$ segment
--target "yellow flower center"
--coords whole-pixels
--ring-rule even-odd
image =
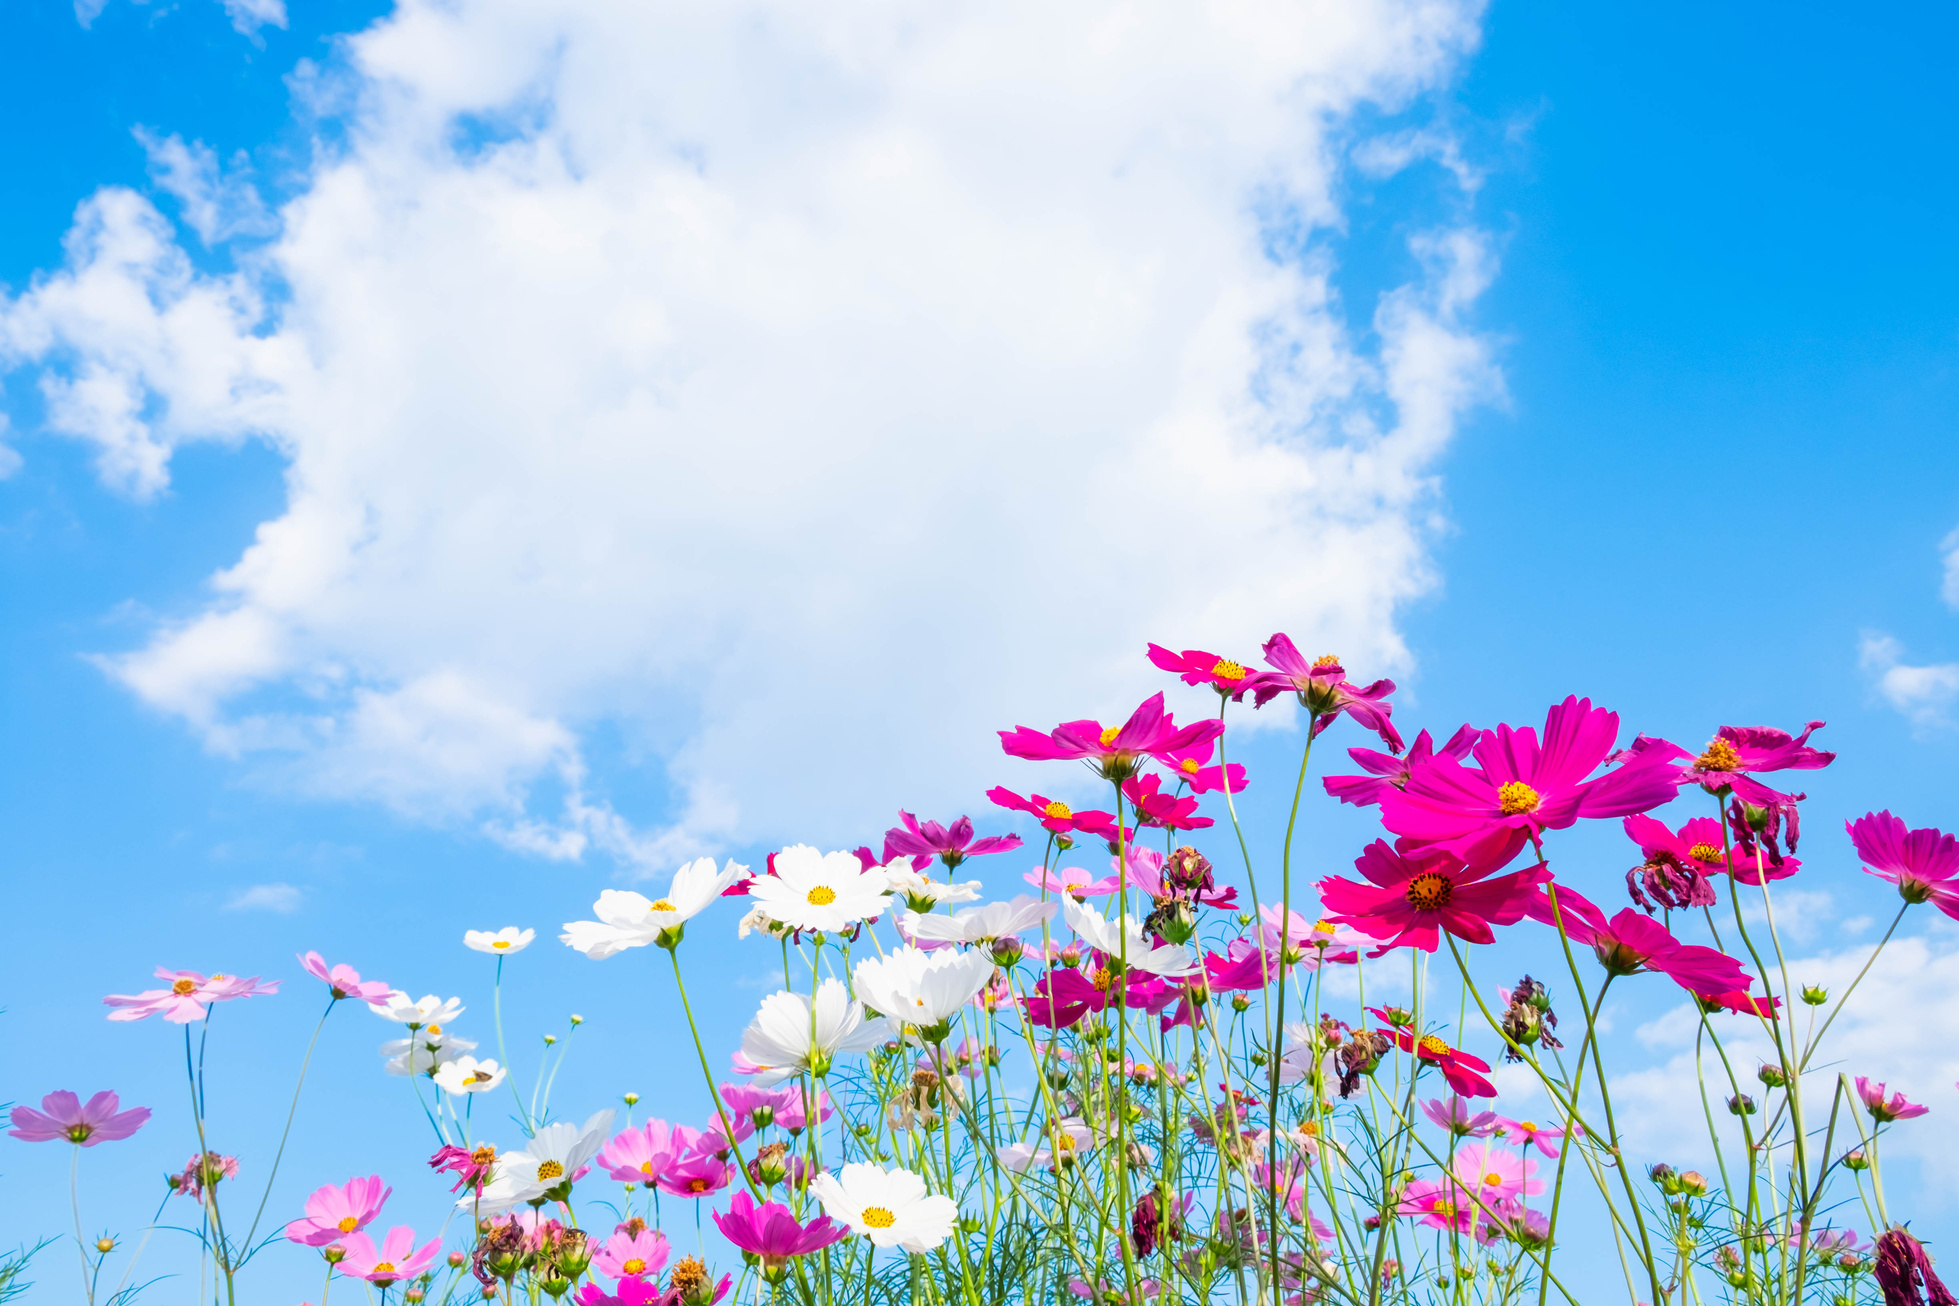
[[[646,1267],[646,1263],[643,1259],[635,1257],[624,1262],[621,1268],[628,1275],[639,1275],[643,1273]]]
[[[356,1230],[359,1226],[358,1220],[351,1216],[341,1218],[336,1227],[341,1233],[350,1233]]]
[[[432,1036],[438,1036],[442,1033],[441,1026],[434,1024],[430,1024],[427,1028],[428,1034]]]
[[[1537,791],[1529,785],[1520,781],[1512,781],[1501,786],[1498,795],[1501,813],[1506,816],[1529,813],[1540,805],[1541,799]]]
[[[376,1264],[371,1272],[375,1274],[392,1273],[396,1267],[392,1262],[383,1261]]]
[[[1314,925],[1314,932],[1323,933],[1330,935],[1335,933],[1335,926],[1329,921],[1325,919],[1321,919]]]
[[[707,1178],[697,1177],[689,1180],[688,1191],[695,1193],[706,1192],[710,1186]]]
[[[1314,668],[1321,668],[1340,665],[1340,659],[1338,655],[1327,654],[1316,658],[1312,664]]]
[[[494,1162],[497,1154],[494,1146],[486,1144],[474,1150],[471,1154],[471,1163],[478,1167],[488,1166]]]
[[[1739,768],[1741,759],[1735,747],[1727,740],[1717,737],[1708,744],[1704,751],[1696,760],[1696,765],[1699,769],[1707,771],[1732,771]]]
[[[1115,740],[1120,733],[1120,727],[1111,726],[1102,730],[1099,736],[1100,745],[1105,748],[1112,746]]]
[[[1454,1203],[1445,1199],[1437,1199],[1432,1209],[1435,1213],[1446,1219],[1453,1219],[1456,1213],[1456,1208]]]
[[[545,1160],[537,1166],[536,1178],[540,1182],[561,1177],[564,1173],[563,1165],[555,1160]]]
[[[1438,1057],[1447,1054],[1450,1050],[1449,1046],[1439,1036],[1432,1034],[1422,1036],[1417,1045],[1422,1052]]]
[[[863,1213],[863,1220],[866,1225],[872,1228],[882,1229],[892,1227],[895,1223],[895,1215],[889,1209],[878,1206],[866,1207]]]
[[[172,993],[179,996],[185,996],[191,994],[195,989],[195,983],[188,979],[177,979],[172,986]]]
[[[512,943],[508,940],[499,939],[492,941],[491,947],[497,949],[508,949]]]
[[[1689,855],[1694,861],[1709,862],[1719,862],[1721,858],[1721,849],[1709,843],[1698,843],[1689,848]]]
[[[1484,1180],[1485,1185],[1491,1187],[1501,1187],[1503,1183],[1503,1177],[1499,1174],[1493,1172],[1485,1175]]]
[[[1055,1141],[1055,1147],[1057,1151],[1068,1152],[1076,1149],[1076,1142],[1071,1135],[1064,1133],[1057,1135]]]
[[[1534,1133],[1538,1127],[1533,1122],[1525,1121],[1518,1122],[1519,1127],[1523,1132],[1530,1133]]]
[[[1190,758],[1186,758],[1179,763],[1179,770],[1186,774],[1195,774],[1199,769],[1199,763],[1194,759]]]
[[[653,912],[669,912],[678,910],[670,900],[663,898],[651,904],[649,910]]]
[[[1406,901],[1418,910],[1427,911],[1439,910],[1449,902],[1453,892],[1453,883],[1442,873],[1431,872],[1416,876],[1409,883],[1405,891]]]
[[[1213,678],[1230,681],[1236,681],[1244,678],[1247,674],[1247,669],[1242,665],[1228,659],[1220,659],[1215,663],[1210,673]]]
[[[641,1172],[650,1178],[653,1175],[654,1169],[652,1161],[649,1160],[642,1163],[639,1168]]]
[[[1072,817],[1072,809],[1064,803],[1057,801],[1050,801],[1043,810],[1046,816],[1051,819],[1066,820]]]
[[[836,894],[833,888],[826,885],[818,885],[807,892],[807,900],[810,904],[819,906],[832,904],[836,899]]]

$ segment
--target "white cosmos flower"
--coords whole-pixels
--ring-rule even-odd
[[[866,1236],[879,1248],[897,1247],[914,1254],[928,1253],[950,1237],[957,1215],[957,1206],[949,1197],[928,1193],[923,1177],[902,1167],[887,1171],[869,1163],[849,1163],[836,1174],[819,1174],[810,1182],[810,1190],[820,1201],[827,1215],[848,1225],[854,1233]]]
[[[904,920],[905,927],[914,937],[958,943],[984,943],[1017,934],[1053,917],[1058,908],[1056,901],[1042,901],[1035,896],[1022,894],[1007,902],[995,902],[960,910],[948,916],[930,915],[911,915]]]
[[[889,882],[883,868],[864,869],[852,852],[822,854],[807,845],[795,845],[775,854],[773,875],[758,876],[750,887],[750,895],[771,919],[796,930],[838,931],[882,914],[887,909]]]
[[[1068,926],[1091,947],[1112,957],[1123,959],[1129,968],[1169,977],[1184,976],[1197,967],[1190,950],[1181,945],[1162,943],[1144,934],[1140,924],[1133,915],[1124,914],[1119,923],[1107,919],[1068,896],[1064,896],[1062,906]]]
[[[665,931],[676,929],[715,901],[735,880],[747,874],[747,868],[731,861],[718,873],[712,858],[701,858],[678,869],[665,895],[653,900],[633,891],[603,890],[593,909],[599,920],[565,923],[561,941],[593,959],[604,959],[626,949],[657,942]]]
[[[385,1019],[426,1029],[433,1028],[440,1035],[440,1027],[453,1021],[466,1009],[459,998],[439,999],[435,994],[429,994],[418,1000],[401,990],[393,990],[382,1000],[368,1003],[370,1010]]]
[[[1017,1172],[1024,1172],[1032,1166],[1055,1166],[1058,1157],[1060,1164],[1070,1164],[1086,1157],[1095,1147],[1095,1132],[1082,1120],[1070,1117],[1055,1123],[1042,1141],[1049,1146],[1034,1142],[1015,1143],[998,1149],[997,1154],[1001,1162]]]
[[[464,941],[467,947],[481,952],[499,955],[515,954],[530,945],[536,935],[534,930],[508,926],[494,932],[471,930],[465,932]]]
[[[995,968],[989,955],[969,950],[926,951],[907,944],[884,957],[861,960],[854,969],[855,990],[870,1006],[909,1032],[950,1021],[989,981]]]
[[[913,911],[928,912],[938,903],[956,903],[977,901],[982,888],[981,881],[940,882],[912,869],[909,857],[903,857],[882,867],[889,888],[893,893],[903,895]]]
[[[523,1150],[498,1155],[491,1180],[484,1186],[480,1202],[474,1193],[467,1193],[457,1204],[460,1209],[478,1209],[484,1214],[493,1214],[531,1200],[570,1180],[605,1145],[615,1112],[609,1109],[594,1114],[581,1126],[561,1121],[539,1129]]]
[[[493,1058],[480,1061],[471,1056],[461,1055],[454,1060],[438,1065],[433,1076],[435,1083],[444,1090],[454,1095],[485,1092],[495,1088],[503,1082],[506,1072]]]
[[[813,1021],[810,999],[801,994],[785,990],[766,997],[742,1037],[741,1054],[759,1070],[752,1082],[766,1088],[802,1073],[825,1074],[837,1054],[865,1051],[890,1037],[889,1023],[882,1019],[866,1019],[863,1003],[851,999],[842,983],[832,978],[817,986]]]
[[[478,1047],[477,1042],[455,1036],[433,1026],[416,1032],[411,1038],[391,1040],[380,1045],[380,1051],[388,1060],[385,1067],[388,1074],[400,1076],[415,1074],[434,1075],[440,1067],[458,1059]]]

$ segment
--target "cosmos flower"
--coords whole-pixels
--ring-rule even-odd
[[[1559,1126],[1543,1126],[1527,1120],[1515,1120],[1505,1117],[1497,1117],[1497,1135],[1516,1140],[1520,1146],[1533,1147],[1549,1159],[1557,1159],[1566,1130]],[[1574,1123],[1572,1130],[1582,1135],[1582,1127]]]
[[[935,881],[910,866],[909,860],[902,856],[882,868],[886,874],[888,887],[894,895],[902,897],[914,913],[929,913],[939,903],[963,903],[977,901],[983,886],[980,881],[948,882]]]
[[[172,1023],[185,1023],[205,1017],[208,1005],[219,1002],[278,993],[279,980],[260,983],[259,977],[243,978],[221,974],[205,975],[199,972],[158,967],[154,976],[170,982],[168,988],[146,991],[133,995],[108,995],[102,1001],[113,1008],[107,1018],[112,1021],[137,1021],[159,1014]]]
[[[1619,724],[1617,715],[1573,696],[1549,710],[1541,743],[1537,730],[1504,725],[1480,735],[1472,750],[1478,766],[1472,768],[1442,755],[1412,768],[1404,787],[1380,794],[1383,825],[1417,844],[1445,849],[1479,869],[1499,867],[1548,829],[1565,829],[1580,819],[1631,815],[1668,801],[1675,793],[1673,768],[1656,755],[1643,754],[1596,778],[1587,778],[1611,755]]]
[[[1197,964],[1189,950],[1181,945],[1167,943],[1159,944],[1144,933],[1141,925],[1133,915],[1124,914],[1119,921],[1111,921],[1070,897],[1062,900],[1064,917],[1069,927],[1094,950],[1121,961],[1131,971],[1142,971],[1165,977],[1180,977],[1196,970]]]
[[[754,1069],[755,1083],[765,1087],[804,1073],[820,1076],[826,1074],[837,1054],[865,1051],[891,1037],[890,1025],[883,1018],[866,1019],[864,1004],[849,997],[843,983],[830,978],[817,986],[812,1020],[812,1004],[808,996],[785,990],[766,997],[742,1037],[741,1054]]]
[[[1856,1078],[1856,1092],[1871,1116],[1881,1123],[1913,1118],[1927,1114],[1929,1107],[1908,1102],[1902,1091],[1893,1093],[1886,1099],[1886,1083],[1872,1081],[1862,1075]]]
[[[724,1237],[738,1248],[757,1257],[765,1275],[778,1274],[792,1257],[805,1255],[836,1243],[848,1235],[849,1230],[826,1216],[817,1218],[803,1226],[788,1207],[769,1201],[758,1205],[746,1191],[734,1194],[727,1213],[713,1213],[712,1218]]]
[[[904,1168],[884,1169],[862,1162],[845,1164],[836,1174],[821,1173],[811,1181],[810,1191],[821,1203],[827,1215],[847,1225],[851,1232],[867,1237],[878,1249],[896,1247],[915,1255],[931,1251],[951,1236],[958,1209],[949,1197],[928,1193],[924,1178]]]
[[[70,1090],[58,1090],[43,1097],[40,1111],[21,1104],[11,1109],[11,1137],[31,1142],[65,1140],[85,1148],[130,1137],[150,1119],[151,1111],[145,1106],[119,1111],[119,1096],[112,1090],[96,1092],[85,1104]]]
[[[1114,893],[1120,888],[1120,881],[1113,875],[1098,879],[1086,870],[1078,867],[1063,867],[1048,871],[1038,868],[1025,874],[1023,878],[1030,884],[1052,893],[1064,893],[1077,900]]]
[[[919,939],[964,944],[983,944],[1016,935],[1054,917],[1059,904],[1022,894],[1007,902],[997,902],[961,909],[949,915],[909,916],[903,921],[911,934]]]
[[[1801,862],[1791,857],[1757,869],[1756,860],[1736,852],[1732,857],[1724,851],[1724,829],[1722,821],[1709,817],[1690,818],[1676,831],[1654,817],[1636,814],[1625,818],[1623,826],[1628,837],[1639,846],[1648,866],[1664,866],[1707,877],[1729,872],[1737,882],[1758,886],[1764,878],[1777,881],[1798,873]]]
[[[1776,806],[1789,798],[1754,779],[1752,774],[1793,769],[1818,769],[1830,765],[1837,755],[1806,746],[1811,733],[1826,723],[1812,720],[1798,737],[1770,727],[1721,727],[1699,756],[1667,741],[1642,738],[1632,746],[1672,760],[1687,759],[1687,764],[1675,773],[1676,784],[1697,784],[1711,794],[1724,796],[1730,794],[1758,806]]]
[[[328,985],[334,1001],[351,997],[370,1004],[386,998],[390,992],[390,986],[380,981],[363,981],[359,973],[345,964],[328,967],[320,953],[310,951],[297,957],[306,972]]]
[[[392,1191],[377,1175],[364,1178],[351,1178],[343,1185],[325,1185],[314,1191],[304,1202],[305,1217],[291,1222],[284,1228],[284,1236],[290,1241],[309,1246],[326,1246],[362,1229],[377,1217]]]
[[[750,885],[750,894],[769,918],[794,930],[839,931],[882,914],[888,908],[889,878],[881,868],[866,868],[854,854],[846,852],[821,853],[805,845],[795,845],[774,855],[774,875],[757,877]]]
[[[853,971],[856,991],[868,1006],[882,1014],[907,1034],[944,1029],[990,980],[995,966],[989,955],[973,950],[929,952],[907,945],[880,957],[859,960]]]
[[[1163,757],[1203,741],[1215,739],[1223,730],[1222,721],[1206,720],[1179,729],[1165,709],[1163,695],[1159,693],[1144,701],[1122,726],[1103,727],[1098,721],[1084,719],[1062,724],[1046,735],[1023,726],[999,732],[1004,750],[1010,755],[1031,760],[1084,760],[1095,766],[1105,779],[1120,781],[1134,776],[1146,756]]]
[[[651,1186],[656,1182],[666,1166],[693,1152],[700,1137],[700,1132],[684,1125],[670,1125],[667,1121],[654,1118],[639,1127],[622,1131],[595,1154],[594,1163],[616,1181]],[[730,1086],[723,1086],[724,1098]]]
[[[1151,642],[1148,646],[1148,658],[1157,668],[1177,674],[1186,685],[1207,684],[1222,696],[1233,701],[1241,701],[1245,692],[1259,685],[1265,673],[1254,671],[1235,661],[1201,650],[1187,650],[1177,653]]]
[[[514,954],[528,947],[536,935],[534,930],[508,926],[494,932],[471,930],[465,932],[464,941],[466,946],[476,951],[498,955]]]
[[[1362,689],[1348,682],[1337,658],[1328,656],[1308,662],[1286,634],[1274,634],[1261,649],[1273,672],[1264,675],[1254,692],[1255,706],[1261,707],[1288,689],[1296,692],[1301,705],[1314,717],[1310,737],[1316,738],[1342,714],[1352,717],[1356,724],[1377,734],[1392,752],[1399,753],[1405,744],[1391,721],[1392,705],[1385,700],[1396,689],[1393,681],[1381,678]]]
[[[1959,920],[1959,856],[1959,839],[1932,827],[1908,831],[1903,821],[1885,810],[1845,824],[1866,872],[1893,883],[1907,903],[1932,902],[1942,913]]]
[[[1591,946],[1602,965],[1613,975],[1629,975],[1645,971],[1663,973],[1694,994],[1711,999],[1746,989],[1751,981],[1737,960],[1713,948],[1680,943],[1663,925],[1633,908],[1626,908],[1607,921],[1600,909],[1571,888],[1559,887],[1556,891],[1556,908],[1544,889],[1535,889],[1529,915],[1556,928],[1561,917],[1564,934],[1573,942]]]
[[[1328,795],[1350,804],[1362,806],[1376,804],[1385,790],[1404,788],[1413,767],[1426,762],[1436,754],[1430,734],[1425,728],[1418,734],[1405,755],[1398,756],[1360,748],[1349,749],[1349,757],[1368,774],[1360,776],[1328,776],[1321,782]],[[1466,723],[1442,747],[1440,755],[1459,760],[1467,755],[1481,732]]]
[[[404,1039],[390,1040],[379,1045],[381,1054],[388,1059],[385,1065],[386,1074],[404,1077],[417,1074],[433,1076],[441,1067],[477,1049],[477,1042],[453,1034],[438,1026],[429,1026]]]
[[[559,940],[594,960],[606,959],[626,949],[654,944],[669,948],[678,944],[686,924],[747,874],[748,868],[730,861],[718,871],[713,858],[702,858],[678,868],[666,893],[653,901],[633,891],[603,890],[593,908],[598,921],[566,922]]]
[[[975,839],[973,825],[969,817],[962,815],[948,827],[931,820],[921,822],[910,813],[900,809],[901,825],[886,831],[881,862],[888,864],[902,856],[910,856],[913,870],[924,870],[936,856],[949,871],[967,858],[1011,850],[1022,846],[1018,834]]]
[[[998,806],[1035,815],[1042,827],[1055,834],[1070,835],[1078,832],[1111,838],[1115,836],[1114,816],[1110,813],[1094,810],[1076,811],[1067,804],[1035,793],[1027,799],[1001,786],[987,790],[986,796]]]
[[[1536,1161],[1486,1143],[1480,1146],[1465,1146],[1457,1150],[1452,1168],[1453,1175],[1466,1191],[1473,1194],[1487,1206],[1521,1200],[1524,1196],[1542,1193],[1544,1182],[1535,1178]]]
[[[1383,949],[1408,946],[1431,952],[1437,949],[1442,930],[1472,943],[1489,944],[1495,940],[1491,925],[1513,925],[1530,911],[1533,887],[1549,878],[1549,872],[1540,866],[1488,878],[1448,853],[1434,850],[1403,855],[1384,840],[1375,840],[1354,863],[1367,883],[1331,876],[1315,886],[1332,922],[1347,924],[1384,942]]]
[[[670,1245],[664,1234],[653,1229],[632,1230],[622,1225],[602,1243],[594,1246],[591,1267],[603,1275],[616,1280],[632,1277],[657,1275],[665,1266],[670,1256]]]
[[[1478,1072],[1488,1073],[1491,1068],[1487,1063],[1459,1049],[1453,1048],[1437,1035],[1432,1033],[1417,1037],[1408,1027],[1394,1024],[1385,1010],[1369,1007],[1368,1011],[1383,1023],[1381,1030],[1405,1052],[1412,1052],[1421,1061],[1437,1066],[1452,1089],[1462,1097],[1495,1097],[1495,1087]]]
[[[414,1229],[397,1225],[389,1230],[379,1249],[365,1232],[355,1232],[340,1240],[346,1256],[335,1267],[340,1273],[384,1287],[401,1280],[415,1278],[430,1266],[443,1241],[439,1236],[418,1249],[414,1248]]]
[[[1490,1137],[1498,1131],[1500,1119],[1494,1111],[1483,1111],[1472,1114],[1468,1106],[1460,1097],[1452,1095],[1446,1102],[1440,1099],[1430,1099],[1422,1103],[1422,1111],[1430,1121],[1457,1137]]]
[[[450,1094],[459,1096],[490,1091],[504,1082],[507,1073],[493,1058],[479,1061],[473,1057],[465,1055],[437,1066],[433,1076],[435,1083]]]
[[[1120,987],[1126,1007],[1154,1012],[1170,1004],[1181,990],[1165,984],[1161,977],[1133,968],[1118,978],[1113,968],[1096,965],[1085,972],[1065,967],[1044,972],[1025,1001],[1026,1014],[1033,1023],[1052,1028],[1067,1028],[1092,1011],[1102,1011],[1115,1003],[1114,992]]]
[[[698,1152],[663,1168],[657,1180],[658,1190],[672,1195],[692,1199],[709,1197],[727,1187],[735,1177],[735,1168],[715,1155],[705,1152]]]
[[[1227,767],[1211,765],[1210,760],[1216,749],[1215,741],[1207,740],[1184,749],[1171,751],[1159,759],[1175,778],[1187,784],[1194,793],[1203,794],[1224,789],[1228,772],[1230,792],[1235,794],[1244,790],[1248,784],[1246,768],[1236,762]]]
[[[507,1210],[573,1181],[579,1171],[589,1163],[605,1143],[615,1112],[608,1108],[589,1117],[581,1127],[564,1120],[541,1127],[520,1151],[499,1154],[490,1182],[483,1187],[480,1200],[471,1194],[458,1203],[459,1207],[474,1208],[485,1214]]]
[[[381,1018],[417,1029],[434,1027],[438,1035],[441,1027],[451,1023],[466,1009],[459,998],[441,999],[430,993],[417,1001],[404,991],[392,990],[382,997],[368,1002],[369,1009]]]
[[[1141,826],[1180,830],[1206,829],[1215,823],[1212,818],[1195,816],[1199,803],[1195,796],[1177,796],[1161,792],[1161,779],[1153,773],[1124,781],[1120,790],[1132,806],[1137,824]]]

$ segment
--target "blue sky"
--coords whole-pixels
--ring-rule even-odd
[[[715,52],[698,80],[664,64],[643,88],[592,53],[602,28],[505,21],[474,4],[433,37],[419,6],[362,46],[335,43],[389,17],[385,5],[294,3],[283,26],[207,3],[109,4],[85,28],[68,6],[35,0],[0,13],[0,106],[17,128],[0,138],[0,368],[4,695],[0,798],[16,924],[0,972],[12,1059],[0,1099],[114,1084],[130,1101],[175,1104],[169,1030],[104,1026],[98,1002],[163,963],[280,975],[294,996],[226,1009],[220,1106],[249,1156],[274,1126],[314,1001],[290,957],[311,946],[416,992],[461,993],[487,1030],[486,970],[457,943],[463,928],[569,921],[602,889],[705,848],[755,860],[776,841],[872,842],[899,808],[980,817],[985,785],[1038,783],[994,753],[989,728],[1120,711],[1151,686],[1140,640],[1241,645],[1281,627],[1397,675],[1410,725],[1533,721],[1568,691],[1589,694],[1641,728],[1697,744],[1718,724],[1823,720],[1842,761],[1810,785],[1810,955],[1852,942],[1888,901],[1856,873],[1840,820],[1877,807],[1948,827],[1959,653],[1941,543],[1958,524],[1952,171],[1949,13],[1497,5],[1443,22],[1438,53],[1369,54],[1357,96],[1326,90],[1324,131],[1263,103],[1207,107],[1200,59],[1167,101],[1230,148],[1158,152],[1126,90],[1155,83],[1132,67],[1078,91],[982,42],[930,50],[930,87],[888,69],[861,83],[808,55],[792,22],[758,44],[654,15],[624,36]],[[586,962],[551,943],[514,962],[513,1032],[588,1017],[558,1091],[573,1114],[631,1088],[683,1115],[701,1106],[650,961]],[[104,187],[130,187],[170,219],[189,282],[148,267],[152,293],[249,287],[265,314],[225,334],[49,307],[78,205]],[[1302,371],[1263,360],[1283,466],[1220,445],[1221,491],[1184,511],[1137,467],[1231,419],[1196,314],[1231,315],[1198,284],[1308,302],[1278,335]],[[353,1167],[403,1175],[422,1140],[405,1084],[379,1075],[380,1020],[343,1009],[331,1020],[303,1107],[289,1192]],[[51,411],[40,385],[95,365],[141,380],[140,440]],[[146,1214],[109,1187],[182,1163],[162,1120],[135,1143],[89,1155],[93,1219],[130,1228]],[[1959,1011],[1939,992],[1886,1072],[1949,1107]],[[760,995],[766,956],[699,954],[711,1042],[725,1049]],[[1180,532],[1230,531],[1236,502],[1273,521],[1228,579],[1192,566]],[[10,1144],[0,1210],[25,1229],[61,1159]],[[208,145],[220,171],[171,190],[136,130]],[[1137,192],[1075,184],[1066,154],[1116,141]],[[1255,811],[1271,802],[1295,739],[1275,729],[1250,736]],[[674,414],[677,444],[645,464],[618,438],[620,414]],[[1052,151],[1001,160],[1025,102],[1070,125]],[[1320,809],[1316,869],[1350,859],[1366,823]],[[316,541],[214,584],[278,520]],[[1014,299],[966,268],[1051,268],[1053,297]],[[1667,1044],[1630,1033],[1667,1006],[1640,998],[1624,1014],[1626,1065],[1665,1065]],[[622,177],[671,173],[657,206],[600,216]],[[1610,883],[1625,864],[1612,832],[1587,832],[1568,855]],[[1378,441],[1387,452],[1351,476],[1298,451]],[[661,224],[685,209],[745,242],[693,246]],[[671,298],[608,299],[608,273],[683,283]],[[1959,966],[1951,932],[1914,920],[1935,975]],[[1919,1185],[1924,1224],[1949,1228],[1953,1188]],[[177,358],[226,358],[221,401]],[[1075,227],[1115,253],[1102,283],[1071,275],[1093,257]],[[579,320],[635,343],[593,362]],[[1437,337],[1463,352],[1380,379]],[[523,391],[499,392],[470,359],[523,374]],[[470,76],[443,71],[445,44],[475,55]],[[576,82],[538,62],[558,38]],[[793,93],[742,81],[782,65]],[[916,181],[933,151],[957,184]],[[860,273],[841,302],[822,264]],[[1273,291],[1260,240],[1294,277]],[[419,342],[453,328],[455,356]]]

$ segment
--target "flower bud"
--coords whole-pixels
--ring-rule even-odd
[[[1806,1005],[1819,1006],[1828,1001],[1828,990],[1821,986],[1809,985],[1803,987],[1800,994],[1801,999]]]
[[[450,1253],[447,1259],[449,1266],[455,1269],[460,1269],[469,1259],[460,1251]]]
[[[545,1034],[542,1039],[547,1047],[554,1046],[557,1041],[554,1035],[549,1034]]]
[[[1005,968],[1011,967],[1019,962],[1025,951],[1025,944],[1019,936],[1008,935],[995,940],[989,950],[995,965]]]
[[[621,1096],[623,1103],[630,1108],[635,1106],[640,1099],[638,1094],[633,1092],[629,1092]]]
[[[1664,1192],[1670,1195],[1676,1194],[1680,1191],[1676,1173],[1671,1166],[1661,1163],[1649,1167],[1649,1179]]]
[[[494,1299],[498,1294],[498,1285],[494,1283],[483,1285],[481,1292],[481,1297],[486,1300]]]
[[[411,1306],[421,1303],[425,1298],[425,1293],[419,1286],[407,1290],[403,1296],[403,1301]]]
[[[572,1013],[569,1018],[571,1024],[574,1028],[583,1024],[585,1019],[580,1014]]]
[[[1731,1114],[1738,1116],[1751,1115],[1756,1113],[1757,1105],[1751,1097],[1745,1094],[1739,1094],[1728,1098],[1727,1106]]]
[[[1397,1007],[1387,1007],[1384,1013],[1390,1025],[1397,1028],[1407,1027],[1413,1024],[1414,1018],[1412,1014],[1404,1009]]]
[[[1075,842],[1070,835],[1064,833],[1056,836],[1056,845],[1059,850],[1064,851],[1070,850],[1075,846]]]
[[[1845,1154],[1841,1163],[1848,1169],[1859,1172],[1868,1169],[1870,1165],[1869,1159],[1861,1149],[1853,1149]]]
[[[113,1251],[117,1245],[113,1237],[105,1236],[95,1242],[95,1247],[98,1252],[105,1255]]]
[[[322,1251],[323,1258],[331,1265],[340,1263],[347,1254],[346,1249],[337,1243],[326,1246]]]
[[[1242,992],[1232,994],[1231,1005],[1234,1012],[1242,1013],[1248,1010],[1251,1004],[1250,998]]]
[[[545,1292],[554,1299],[562,1298],[572,1285],[569,1280],[558,1277],[554,1277],[544,1280],[540,1285]]]
[[[1762,1083],[1772,1088],[1780,1088],[1787,1086],[1788,1080],[1784,1067],[1778,1064],[1763,1063],[1758,1069],[1757,1076]]]
[[[1690,1170],[1679,1174],[1678,1181],[1680,1189],[1685,1195],[1698,1197],[1705,1195],[1708,1190],[1707,1179],[1700,1172]]]

